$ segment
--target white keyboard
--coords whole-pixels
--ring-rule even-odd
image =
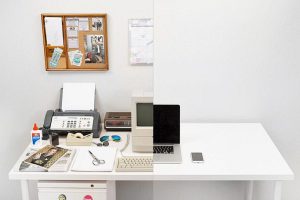
[[[116,170],[118,172],[152,172],[153,170],[153,157],[149,156],[125,156],[127,157],[122,157],[118,158]]]

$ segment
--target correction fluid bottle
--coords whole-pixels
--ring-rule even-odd
[[[31,130],[31,143],[32,147],[36,147],[37,148],[41,147],[42,143],[42,130],[39,130],[37,125],[35,122],[34,125],[32,132]]]

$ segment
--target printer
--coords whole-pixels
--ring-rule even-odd
[[[95,92],[95,83],[64,83],[63,87],[60,92],[60,104],[58,109],[54,110],[48,110],[45,116],[43,128],[43,134],[46,138],[48,134],[56,133],[59,135],[66,135],[69,133],[77,133],[79,132],[85,135],[92,133],[94,138],[98,138],[101,131],[101,122],[100,113],[94,108]]]

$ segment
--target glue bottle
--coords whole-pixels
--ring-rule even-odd
[[[41,147],[42,143],[42,130],[39,130],[37,125],[35,122],[34,125],[32,132],[31,130],[31,143],[32,147]]]

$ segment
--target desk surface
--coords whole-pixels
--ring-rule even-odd
[[[12,169],[9,174],[9,179],[20,180],[146,180],[242,180],[292,180],[295,176],[260,123],[256,123],[186,123],[181,125],[181,150],[183,162],[180,164],[154,164],[154,172],[74,172],[70,171],[66,172],[19,172],[18,170],[20,163],[24,158],[27,151],[24,152]],[[190,152],[203,152],[205,163],[196,164],[191,162]],[[123,154],[131,155],[131,143]]]

